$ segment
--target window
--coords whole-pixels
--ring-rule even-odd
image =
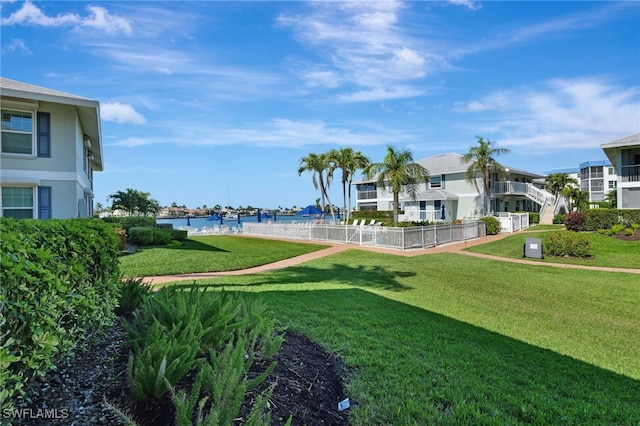
[[[30,187],[2,187],[2,215],[5,217],[10,217],[19,219],[26,218],[33,218],[34,202],[34,190]]]
[[[7,154],[16,154],[33,155],[33,120],[32,113],[10,110],[2,110],[2,145],[1,152]]]
[[[431,176],[430,181],[430,188],[434,189],[435,188],[441,188],[442,186],[442,180],[441,176]]]
[[[608,174],[610,175],[614,175],[615,173],[614,169],[613,167],[609,167],[608,170]]]
[[[373,199],[377,198],[377,191],[376,184],[371,183],[367,184],[361,184],[357,185],[357,199],[361,200],[368,199]]]
[[[608,181],[608,185],[609,189],[613,189],[617,188],[617,181]]]

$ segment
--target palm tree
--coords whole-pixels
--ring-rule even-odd
[[[300,177],[303,172],[308,171],[312,173],[312,181],[315,189],[320,189],[321,194],[322,208],[325,212],[326,201],[330,206],[330,210],[333,220],[335,220],[333,208],[327,192],[331,182],[332,175],[329,172],[325,177],[325,172],[327,172],[330,166],[328,162],[327,154],[319,154],[311,153],[300,159],[300,166],[298,170],[298,174]]]
[[[494,173],[501,177],[506,176],[506,172],[503,166],[495,160],[494,156],[510,153],[509,149],[496,147],[494,143],[489,140],[485,140],[480,136],[478,136],[478,146],[471,147],[467,153],[463,155],[462,160],[466,163],[471,163],[466,172],[466,180],[474,185],[479,194],[480,192],[477,177],[479,174],[482,178],[484,197],[484,213],[488,215],[490,203],[490,190],[491,174]]]
[[[578,181],[574,178],[570,177],[567,173],[556,173],[548,175],[545,179],[546,185],[549,190],[554,196],[558,196],[558,194],[562,193],[565,188],[570,185],[577,185]]]
[[[342,177],[341,181],[343,189],[343,212],[345,219],[345,223],[348,223],[351,207],[351,188],[354,176],[357,170],[366,168],[371,162],[361,151],[354,151],[352,148],[348,147],[337,150],[337,149],[330,150],[328,154],[330,166],[329,173],[333,173],[339,167],[342,171]]]
[[[589,191],[583,191],[576,187],[571,186],[567,186],[563,191],[563,193],[569,202],[569,210],[572,211],[575,209],[579,210],[583,210],[588,204],[589,198]]]
[[[156,214],[160,211],[160,206],[157,200],[151,199],[149,193],[129,188],[127,188],[126,192],[118,191],[114,194],[109,195],[108,199],[112,199],[112,210],[121,209],[128,213],[129,217],[137,213],[145,215],[149,213]]]
[[[610,204],[610,208],[616,209],[617,207],[617,189],[610,189],[612,190],[608,191],[605,197],[605,200]]]
[[[393,193],[393,212],[394,224],[397,224],[399,207],[399,193],[404,190],[415,200],[417,195],[419,184],[423,182],[426,183],[430,178],[428,170],[421,165],[413,161],[413,156],[409,150],[399,150],[390,145],[387,148],[387,153],[382,163],[372,163],[365,167],[364,172],[369,179],[376,179],[378,187],[385,188]]]

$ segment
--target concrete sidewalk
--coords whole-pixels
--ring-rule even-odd
[[[202,279],[218,277],[261,273],[296,265],[351,249],[368,251],[393,255],[409,257],[441,253],[452,253],[492,260],[545,267],[551,267],[573,269],[581,269],[598,271],[640,274],[640,269],[613,268],[553,263],[544,263],[532,260],[507,258],[466,251],[465,248],[496,241],[511,235],[507,233],[496,234],[462,242],[451,243],[431,248],[408,250],[400,250],[356,245],[305,241],[306,243],[328,245],[329,247],[315,252],[247,269],[231,271],[186,274],[159,276],[144,277],[144,282],[152,284],[160,284],[170,282]]]

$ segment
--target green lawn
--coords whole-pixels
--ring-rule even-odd
[[[539,262],[558,263],[611,267],[640,269],[640,241],[624,241],[608,236],[595,233],[589,233],[592,258],[585,259],[569,259],[547,256]],[[543,238],[548,232],[520,232],[493,242],[467,248],[468,251],[510,258],[522,258],[524,245],[526,238]]]
[[[270,301],[274,312],[283,325],[301,331],[344,358],[349,374],[348,394],[356,403],[351,416],[353,425],[376,424],[638,424],[640,420],[640,283],[638,275],[549,268],[493,261],[452,254],[427,255],[411,258],[352,250],[279,271],[249,276],[223,277],[206,281],[222,288],[254,292]]]
[[[189,238],[181,247],[174,248],[164,247],[154,247],[144,248],[133,254],[121,257],[120,264],[122,274],[126,277],[133,277],[167,275],[200,272],[211,272],[244,269],[274,262],[319,250],[328,246],[317,244],[311,244],[255,238],[221,235],[223,236],[198,236]]]

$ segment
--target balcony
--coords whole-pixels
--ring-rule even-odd
[[[491,189],[492,194],[517,195],[528,195],[528,183],[518,182],[504,181],[494,183]]]
[[[629,165],[621,167],[621,176],[622,182],[640,182],[640,163],[635,165]]]

